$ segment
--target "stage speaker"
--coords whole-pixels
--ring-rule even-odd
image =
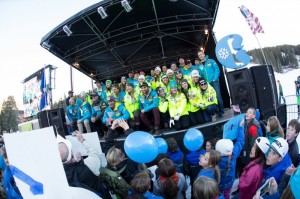
[[[56,132],[57,132],[63,137],[65,137],[66,134],[68,134],[67,131],[66,120],[64,110],[63,108],[61,108],[57,109],[49,110],[49,114],[51,119],[51,124]]]
[[[254,66],[250,68],[251,73],[255,88],[257,99],[257,105],[261,112],[268,112],[272,110],[274,110],[274,105],[275,103],[278,108],[278,97],[276,84],[274,74],[273,67],[269,65],[261,65],[257,66]]]
[[[49,112],[46,110],[42,111],[41,111],[37,113],[38,122],[41,129],[42,128],[49,127],[51,124],[51,119],[49,115]]]
[[[234,105],[239,105],[241,112],[245,113],[249,107],[257,107],[255,92],[253,87],[251,75],[248,69],[249,68],[245,68],[237,70],[231,71],[226,74],[231,98],[233,106]]]

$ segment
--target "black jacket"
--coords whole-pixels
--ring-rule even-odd
[[[289,142],[289,147],[288,154],[290,155],[292,162],[295,167],[297,167],[299,163],[299,149],[296,139],[295,140],[290,143]]]

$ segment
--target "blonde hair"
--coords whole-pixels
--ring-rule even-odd
[[[110,165],[115,166],[117,165],[124,160],[124,156],[125,157],[123,152],[120,149],[113,147],[111,148],[110,148],[106,156],[106,158],[107,160]]]
[[[200,176],[194,183],[193,186],[193,197],[196,199],[213,199],[217,197],[220,193],[217,182],[214,180],[210,178],[204,176]]]
[[[268,120],[270,127],[270,132],[268,133],[273,133],[271,132],[276,131],[274,135],[278,135],[280,137],[284,138],[284,133],[279,121],[277,117],[276,116],[272,116],[268,118]]]

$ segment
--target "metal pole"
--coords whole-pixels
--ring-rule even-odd
[[[73,92],[73,68],[71,64],[70,66],[70,81],[71,89]]]
[[[52,108],[53,103],[52,98],[52,65],[50,65],[49,70],[49,95],[50,107],[50,111]]]
[[[277,116],[277,106],[276,99],[277,99],[275,95],[275,89],[273,84],[272,81],[271,76],[273,75],[270,72],[269,66],[263,50],[258,39],[254,33],[254,35],[258,43],[264,59],[266,66],[267,64],[267,69],[269,80],[271,84],[272,94],[273,102],[273,106],[275,110],[275,116]]]

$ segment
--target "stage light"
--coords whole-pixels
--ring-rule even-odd
[[[207,25],[204,26],[204,31],[205,35],[208,35],[209,31]]]
[[[66,25],[64,27],[63,25],[63,30],[69,37],[72,33],[72,32],[68,26]]]
[[[179,0],[168,0],[171,2],[177,2]]]
[[[200,48],[200,51],[203,51],[204,49],[202,45]]]
[[[101,5],[97,10],[100,15],[102,19],[104,19],[108,16],[105,10]]]
[[[42,43],[42,47],[43,47],[48,50],[50,50],[51,46],[51,45],[46,42],[44,42]]]
[[[75,62],[72,64],[73,66],[78,68],[80,65],[78,62]]]
[[[121,4],[124,8],[126,11],[126,12],[130,12],[132,9],[132,8],[127,0],[122,0],[121,3]]]

